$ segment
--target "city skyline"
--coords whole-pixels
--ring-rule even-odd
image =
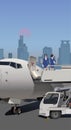
[[[52,53],[56,56],[57,60],[59,56],[59,49],[62,41],[68,41],[70,45],[70,40],[60,40],[59,47],[56,47],[55,51],[54,48],[52,46],[48,46],[48,43],[46,44],[46,46],[43,46],[43,48],[40,49],[39,47],[40,50],[39,50],[41,53],[39,55],[35,55],[35,53],[33,53],[33,56],[34,56],[38,58],[40,55],[42,55],[43,52],[43,48],[46,48],[47,47],[47,48],[52,48],[52,50],[53,50]],[[21,35],[23,37],[23,41],[24,41],[24,36],[21,34],[19,37],[19,38],[17,38],[18,40],[17,40],[17,45],[15,49],[15,53],[12,51],[12,49],[10,49],[10,52],[13,53],[13,57],[17,58],[16,57],[19,57],[17,56],[18,54],[17,54],[17,49],[19,44],[18,44],[19,39]],[[0,49],[4,49],[5,51],[4,51],[4,57],[8,57],[8,53],[9,53],[9,51],[6,50],[7,49],[1,48],[1,46],[0,46]],[[28,49],[30,55],[32,55],[31,51]],[[27,43],[24,42],[24,45],[26,44],[27,47],[30,48],[27,46]],[[70,46],[70,51],[71,51],[71,46]],[[45,44],[43,43],[43,45]],[[50,53],[48,52],[48,53]],[[37,52],[36,52],[37,53]],[[49,54],[48,55],[49,55]]]
[[[37,58],[37,62],[40,67],[43,60],[44,55],[47,54],[49,59],[51,54],[52,54],[54,54],[55,58],[56,58],[56,64],[58,64],[62,65],[62,64],[66,65],[71,64],[71,55],[70,44],[70,40],[61,40],[60,47],[58,49],[58,58],[57,55],[55,55],[55,53],[53,53],[53,49],[52,47],[44,46],[44,48],[42,48],[42,54],[41,55],[37,55],[39,56],[35,58]],[[5,57],[4,53],[5,55],[5,50],[2,48],[0,48],[0,59],[5,58],[9,57],[7,58],[17,58],[25,60],[28,60],[30,56],[34,56],[36,55],[31,55],[29,52],[28,47],[24,41],[23,36],[24,35],[20,35],[19,40],[17,42],[17,49],[16,47],[17,52],[17,56],[15,57],[14,56],[14,55],[11,51],[10,49],[7,56],[8,57]]]
[[[24,36],[24,40],[28,47],[28,50],[30,50],[31,55],[36,55],[34,56],[41,55],[42,53],[42,51],[41,51],[44,46],[52,47],[54,52],[57,54],[58,53],[54,51],[57,50],[59,48],[60,44],[60,40],[63,39],[70,40],[71,38],[71,17],[71,9],[70,4],[71,6],[71,1],[69,0],[30,0],[0,0],[0,35],[1,33],[0,42],[0,48],[4,48],[5,51],[6,49],[6,53],[8,53],[10,49],[13,53],[15,57],[16,53],[15,51],[17,47],[17,43],[19,35],[22,32]],[[29,33],[30,35],[26,34]],[[22,31],[23,30],[25,31]]]
[[[59,49],[62,42],[62,41],[67,41],[70,44],[70,40],[60,40],[59,47],[56,48],[56,51],[53,50],[53,47],[50,46],[48,46],[48,43],[46,44],[46,46],[43,46],[43,48],[41,48],[41,50],[38,51],[41,51],[41,55],[42,55],[42,52],[44,54],[45,51],[47,51],[46,53],[47,54],[47,52],[48,52],[48,55],[51,55],[49,54],[50,52],[47,51],[47,49],[46,48],[48,48],[48,50],[50,50],[51,51],[51,53],[54,53],[54,55],[56,54],[57,51],[58,55],[56,55],[57,58],[59,57]],[[14,57],[19,57],[17,56],[17,50],[20,45],[20,43],[23,43],[21,44],[21,47],[23,47],[23,45],[22,44],[26,45],[26,47],[30,48],[27,46],[27,43],[24,41],[24,36],[22,35],[20,35],[17,42],[17,46],[16,45],[15,52],[16,52],[16,55],[15,56],[11,49],[7,53],[6,57],[7,57],[9,52],[13,53],[13,55]],[[4,57],[5,57],[6,49],[0,47],[0,49],[2,49],[5,50],[4,52]],[[19,42],[20,41],[20,38],[23,38],[21,39],[23,41]],[[31,56],[30,50],[28,49],[28,50]],[[71,46],[70,46],[70,51],[71,51]],[[33,56],[36,56],[34,53]],[[37,55],[37,58],[39,55]],[[44,44],[44,43],[43,43]]]

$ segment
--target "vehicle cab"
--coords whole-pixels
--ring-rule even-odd
[[[53,108],[54,106],[54,108],[58,106],[60,98],[60,93],[58,92],[47,92],[43,98],[40,104],[39,113],[39,115],[43,116],[47,116],[45,117],[49,116],[49,113],[46,111],[50,108]]]

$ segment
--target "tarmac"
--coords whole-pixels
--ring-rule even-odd
[[[21,107],[22,113],[19,115],[13,115],[10,110],[11,108],[11,106],[5,102],[1,101],[0,102],[0,130],[71,130],[71,115],[67,116],[64,116],[58,119],[53,120],[55,119],[53,119],[40,117],[38,116],[39,112],[39,106],[40,102],[36,100],[24,100],[26,101],[21,103]]]

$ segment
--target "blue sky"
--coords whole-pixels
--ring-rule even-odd
[[[24,41],[28,47],[28,51],[29,51],[31,55],[36,55],[34,56],[40,55],[42,54],[42,50],[44,46],[53,47],[54,53],[57,54],[58,48],[60,45],[61,40],[71,40],[71,0],[0,0],[0,48],[4,48],[5,52],[6,53],[10,51],[12,51],[14,54],[15,56],[18,45],[19,33],[21,29],[28,29],[31,33],[31,35],[29,37],[25,35],[24,36]]]

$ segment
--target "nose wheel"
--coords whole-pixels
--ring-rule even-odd
[[[16,106],[15,106],[11,108],[12,113],[15,114],[19,114],[17,115],[21,114],[21,108]]]

